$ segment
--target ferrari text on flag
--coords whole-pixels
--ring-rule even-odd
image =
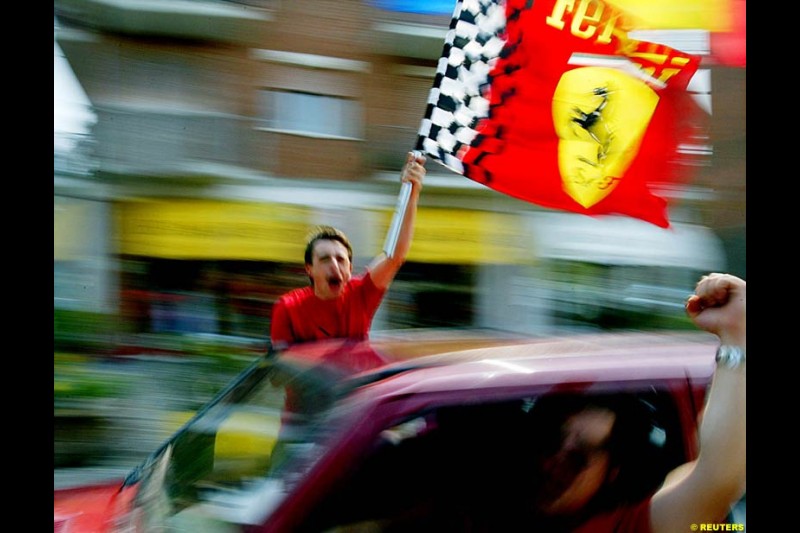
[[[623,12],[602,0],[464,0],[457,2],[415,147],[454,171],[502,193],[549,208],[566,210],[590,215],[619,214],[642,219],[662,227],[669,227],[665,200],[653,193],[653,185],[684,181],[689,168],[680,158],[677,147],[695,132],[699,119],[705,115],[685,90],[700,63],[700,58],[663,45],[629,38],[631,27]]]

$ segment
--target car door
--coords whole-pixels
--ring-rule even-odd
[[[466,530],[481,526],[493,529],[495,517],[511,517],[525,505],[524,494],[518,489],[529,481],[531,448],[544,436],[530,428],[531,414],[542,399],[565,394],[613,398],[632,412],[637,419],[637,443],[625,453],[636,457],[624,486],[633,499],[654,491],[667,472],[691,457],[696,421],[690,389],[686,381],[673,380],[669,382],[634,382],[597,384],[570,389],[542,387],[514,391],[500,390],[465,391],[403,399],[377,406],[355,433],[361,434],[338,451],[347,453],[348,459],[319,466],[337,470],[318,477],[328,479],[324,488],[305,489],[315,497],[305,499],[292,526],[293,531],[347,531]]]

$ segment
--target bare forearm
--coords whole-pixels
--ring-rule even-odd
[[[404,211],[393,254],[390,258],[383,254],[379,255],[372,263],[369,268],[374,282],[376,286],[383,289],[387,288],[404,262],[409,251],[414,232],[414,227],[416,220],[417,205],[422,187],[422,182],[426,172],[424,165],[426,157],[410,152],[407,157],[406,163],[401,174],[401,181],[411,185],[411,192]]]
[[[698,474],[713,482],[721,492],[721,498],[738,499],[744,489],[746,476],[746,363],[734,369],[721,366],[716,370],[700,429],[700,455],[697,462]]]
[[[734,367],[724,361],[718,362],[700,429],[700,455],[697,466],[701,475],[706,476],[720,487],[736,493],[744,489],[745,477],[746,427],[746,359]],[[736,353],[746,353],[746,286],[743,281],[729,276],[715,276],[709,281],[707,290],[703,294],[707,298],[698,303],[697,313],[693,318],[701,326],[717,335],[722,345],[736,348]]]
[[[651,525],[654,533],[685,532],[692,524],[722,521],[733,504],[744,493],[746,480],[746,361],[738,360],[736,365],[721,360],[717,365],[702,418],[699,434],[700,453],[696,460],[673,471],[651,501]],[[732,275],[714,273],[702,278],[686,305],[688,315],[700,329],[716,335],[722,344],[746,350],[746,282]]]

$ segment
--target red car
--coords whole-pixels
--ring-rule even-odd
[[[696,457],[698,420],[713,371],[717,338],[701,333],[608,333],[545,339],[486,339],[452,342],[413,338],[312,343],[262,357],[120,482],[56,491],[54,505],[55,531],[84,532],[178,531],[207,532],[256,531],[378,531],[397,517],[423,516],[458,502],[461,512],[498,511],[509,505],[525,478],[531,448],[553,439],[546,429],[530,430],[530,417],[543,402],[586,396],[612,401],[628,410],[640,428],[625,490],[643,494],[659,485],[667,471]]]

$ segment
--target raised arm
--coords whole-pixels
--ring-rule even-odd
[[[415,159],[413,153],[409,151],[401,175],[401,182],[411,182],[412,188],[400,228],[394,254],[390,259],[383,252],[375,258],[369,266],[370,274],[375,285],[384,290],[389,286],[402,265],[410,248],[413,235],[418,201],[422,186],[422,182],[426,172],[425,166],[426,158],[421,155]]]
[[[684,533],[691,530],[691,524],[722,523],[735,502],[744,494],[746,479],[746,363],[743,359],[737,366],[721,361],[717,365],[707,403],[703,412],[699,435],[699,455],[696,460],[679,468],[668,477],[664,485],[652,499],[651,518],[654,533],[677,532]],[[699,328],[717,335],[722,346],[741,348],[746,351],[746,281],[731,275],[714,273],[702,278],[686,304],[687,313]]]

